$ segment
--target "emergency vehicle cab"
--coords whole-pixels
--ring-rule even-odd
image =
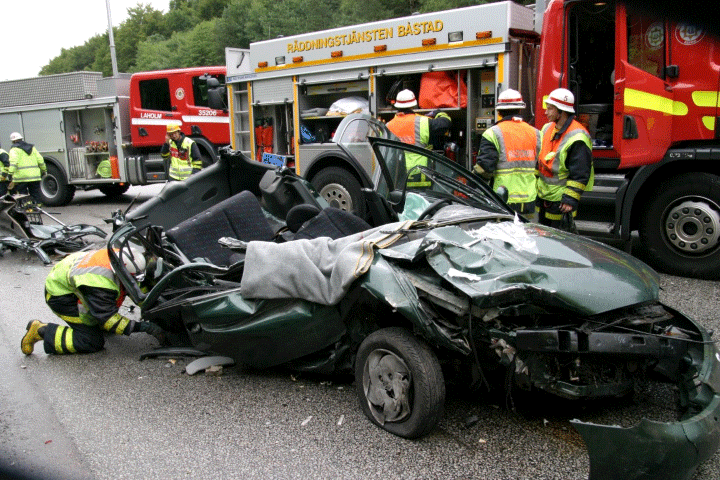
[[[333,204],[363,214],[361,188],[369,187],[374,170],[373,157],[349,158],[341,148],[329,141],[348,105],[387,122],[396,112],[392,104],[396,92],[408,87],[418,95],[420,114],[439,109],[448,113],[454,123],[448,139],[459,146],[454,159],[468,168],[472,167],[482,132],[494,122],[497,95],[508,87],[520,91],[528,105],[525,119],[540,129],[545,122],[543,97],[557,87],[569,88],[575,95],[577,117],[592,134],[596,186],[582,196],[577,222],[581,233],[618,240],[629,250],[637,230],[644,259],[660,270],[682,275],[710,278],[720,278],[720,140],[716,126],[720,105],[720,41],[700,29],[643,11],[631,11],[616,1],[552,0],[528,7],[511,2],[499,2],[333,29],[253,43],[250,47],[250,73],[232,68],[243,51],[226,50],[231,107],[231,140],[233,147],[261,161],[292,165]]]

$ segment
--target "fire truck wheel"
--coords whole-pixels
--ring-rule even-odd
[[[121,195],[125,193],[129,189],[130,185],[126,183],[117,183],[113,184],[106,184],[99,187],[99,190],[105,195],[109,197],[116,197]]]
[[[44,176],[41,182],[41,195],[43,204],[49,206],[60,206],[69,204],[73,199],[75,192],[75,185],[69,185],[66,177],[63,171],[55,165],[47,162],[47,175]]]
[[[312,183],[315,188],[326,201],[333,207],[352,212],[361,217],[365,214],[365,207],[362,198],[361,188],[360,184],[353,174],[342,168],[336,167],[328,167],[319,171],[312,179]]]
[[[704,173],[686,173],[664,181],[654,190],[658,194],[651,198],[640,220],[639,229],[640,239],[647,257],[646,261],[658,270],[677,275],[707,279],[720,279],[720,177],[712,174]]]

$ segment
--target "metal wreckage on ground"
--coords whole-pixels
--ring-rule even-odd
[[[35,203],[29,195],[15,194],[7,194],[0,198],[0,257],[8,250],[21,250],[34,253],[46,264],[52,263],[51,255],[56,254],[61,255],[86,249],[90,244],[85,237],[92,236],[105,238],[107,234],[103,230],[93,226],[84,224],[66,225]],[[43,214],[57,223],[48,225],[43,224]]]
[[[717,450],[720,440],[720,358],[710,333],[690,318],[658,301],[658,275],[641,261],[601,243],[518,219],[498,195],[464,169],[431,152],[387,139],[392,135],[366,116],[350,116],[342,122],[360,122],[353,128],[368,135],[378,166],[374,190],[364,190],[369,215],[364,219],[331,207],[292,171],[249,160],[237,151],[225,150],[219,162],[184,182],[176,182],[131,213],[109,240],[110,255],[131,297],[142,306],[142,317],[167,329],[175,347],[188,346],[208,354],[229,356],[237,363],[261,368],[284,364],[298,370],[320,372],[354,372],[361,408],[371,422],[396,435],[415,439],[431,432],[442,415],[445,396],[444,366],[460,363],[467,368],[467,378],[502,379],[492,388],[520,388],[580,400],[630,395],[638,383],[670,384],[678,393],[677,418],[667,422],[645,419],[628,428],[572,420],[589,449],[591,479],[686,479]],[[145,275],[134,279],[123,270],[116,252],[129,242],[142,244],[152,259]],[[408,153],[428,158],[425,166],[406,173],[404,158]],[[424,189],[406,189],[408,175],[424,175]]]

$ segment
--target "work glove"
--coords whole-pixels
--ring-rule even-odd
[[[166,345],[168,340],[166,336],[166,332],[162,328],[155,324],[151,322],[147,321],[143,321],[139,322],[136,322],[133,329],[133,333],[137,332],[141,332],[146,333],[152,336],[157,339],[160,345]]]
[[[141,332],[146,333],[153,335],[163,331],[161,327],[151,322],[147,321],[142,321],[140,322],[136,322],[135,327],[134,325],[133,333],[137,332]]]

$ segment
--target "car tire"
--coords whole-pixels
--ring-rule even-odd
[[[426,343],[403,328],[393,327],[374,331],[361,344],[356,357],[355,376],[357,392],[362,410],[371,422],[389,432],[404,438],[412,439],[421,437],[429,433],[437,424],[443,413],[445,394],[445,385],[442,370],[436,355]]]
[[[639,223],[640,242],[644,249],[644,257],[654,268],[671,274],[706,279],[720,279],[720,176],[704,173],[685,173],[667,180],[654,189],[656,193],[648,203]]]
[[[61,206],[69,204],[73,199],[75,192],[75,186],[68,184],[68,181],[64,173],[60,168],[53,164],[47,164],[47,174],[42,178],[41,185],[40,194],[42,198],[42,204],[49,206]]]
[[[318,172],[313,178],[311,182],[313,186],[328,203],[333,207],[353,213],[361,217],[365,215],[365,206],[363,200],[360,183],[353,174],[343,168],[335,167],[326,167]]]

